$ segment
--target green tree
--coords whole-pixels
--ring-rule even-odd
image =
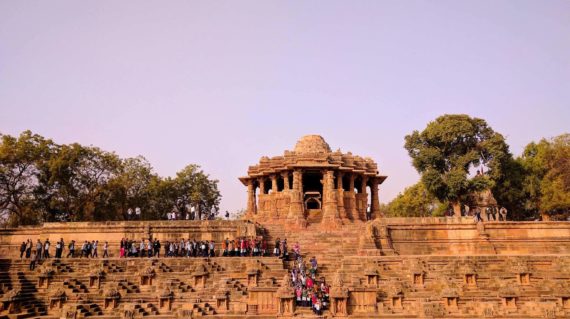
[[[34,224],[40,222],[40,217],[34,209],[36,205],[34,194],[38,187],[39,168],[48,157],[53,142],[29,131],[25,131],[17,138],[7,135],[0,135],[0,221],[11,225]]]
[[[202,214],[211,212],[212,208],[217,211],[221,199],[221,195],[217,187],[218,180],[211,180],[208,175],[203,172],[198,165],[192,164],[187,166],[176,174],[175,183],[177,197],[176,202],[176,206],[179,211],[184,212],[188,204],[195,206],[198,215],[197,218],[202,220]]]
[[[461,215],[461,202],[470,192],[477,191],[494,186],[494,181],[499,179],[503,174],[503,167],[510,157],[512,157],[502,135],[495,132],[483,119],[472,118],[467,115],[442,115],[428,125],[422,132],[415,131],[405,137],[405,147],[412,159],[413,165],[421,175],[421,180],[428,192],[442,202],[448,202],[452,205],[456,216]],[[479,168],[480,166],[487,167],[487,175],[470,178],[469,173],[472,168]]]
[[[58,153],[51,158],[50,166],[51,174],[51,183],[57,187],[57,198],[54,204],[62,213],[71,215],[71,219],[75,221],[86,220],[107,220],[119,219],[117,208],[115,199],[115,192],[110,189],[110,181],[117,177],[121,166],[121,162],[118,156],[113,153],[106,152],[96,147],[85,147],[76,143],[69,145],[62,145]]]
[[[424,185],[421,181],[407,188],[388,204],[385,212],[388,217],[416,217],[441,216],[449,204],[441,202],[426,190]]]
[[[142,219],[149,219],[151,214],[149,210],[150,192],[150,184],[153,179],[158,177],[153,172],[152,167],[148,161],[142,155],[134,158],[129,158],[122,160],[116,177],[109,181],[110,188],[114,190],[114,195],[115,199],[119,205],[118,209],[122,212],[120,214],[123,218],[128,208],[143,207],[147,209],[142,210]]]
[[[549,140],[543,139],[537,143],[531,142],[526,146],[522,156],[518,160],[525,171],[524,184],[524,190],[527,199],[525,207],[531,212],[541,215],[544,220],[550,219],[551,215],[560,215],[563,217],[567,215],[570,208],[570,134],[564,134]]]

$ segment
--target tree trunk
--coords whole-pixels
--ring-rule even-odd
[[[544,211],[543,211],[538,212],[540,213],[541,219],[543,221],[550,221],[550,216]]]
[[[454,213],[454,217],[461,217],[461,205],[459,201],[456,201],[452,202],[452,205]]]

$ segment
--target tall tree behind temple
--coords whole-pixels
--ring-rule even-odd
[[[564,134],[549,140],[543,139],[537,143],[532,142],[527,145],[521,157],[517,159],[524,170],[524,174],[523,191],[526,199],[525,208],[536,216],[540,215],[543,219],[547,220],[551,218],[566,218],[570,213],[570,134]]]
[[[439,201],[431,194],[426,190],[424,184],[420,181],[415,184],[405,189],[403,193],[401,193],[393,200],[385,206],[385,214],[389,217],[417,217],[442,216],[446,208],[449,206],[448,203],[443,203]]]
[[[53,142],[29,131],[25,131],[17,138],[7,135],[1,135],[0,154],[0,220],[14,224],[24,223],[25,224],[34,223],[39,217],[35,209],[37,205],[34,194],[37,190],[39,180],[40,168],[44,166],[49,156],[50,151],[53,146]]]
[[[181,179],[187,169],[182,170],[175,179],[160,177],[153,172],[150,163],[143,157],[120,159],[116,154],[104,151],[96,147],[86,147],[76,143],[67,145],[58,145],[36,134],[26,131],[17,138],[7,135],[1,135],[0,154],[0,224],[17,225],[33,224],[45,221],[78,220],[122,220],[128,207],[141,207],[144,218],[154,219],[161,218],[174,207],[182,191],[188,191],[196,201],[206,208],[217,207],[221,196],[217,188],[217,180],[212,180],[194,165],[196,178],[190,179]]]
[[[422,132],[416,131],[405,137],[405,147],[412,159],[412,164],[421,175],[421,179],[428,192],[442,202],[448,202],[452,204],[455,215],[459,216],[461,212],[461,203],[469,193],[492,187],[503,175],[504,166],[512,156],[501,134],[494,132],[483,119],[472,118],[467,115],[442,115],[428,125]],[[470,178],[469,176],[471,168],[478,168],[484,166],[487,174]]]

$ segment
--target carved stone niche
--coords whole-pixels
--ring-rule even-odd
[[[348,288],[344,287],[344,284],[341,273],[337,273],[334,278],[330,293],[331,306],[330,310],[333,316],[347,316],[348,314],[347,306],[347,302],[349,295]]]
[[[218,287],[216,290],[214,298],[216,300],[216,304],[217,312],[222,313],[227,313],[229,310],[230,292],[228,288],[227,289],[227,284],[228,280],[226,278],[222,278],[219,282]]]
[[[503,306],[507,309],[510,310],[516,310],[517,308],[518,289],[517,289],[510,287],[505,287],[499,290],[499,297],[501,297]]]
[[[252,268],[254,267],[247,269],[247,283],[248,287],[258,287],[259,271],[257,268]]]
[[[511,309],[516,309],[516,305],[517,297],[515,296],[504,296],[503,299],[503,304],[506,308]]]
[[[458,310],[458,305],[459,295],[455,289],[451,288],[447,288],[442,291],[442,296],[444,300],[445,307],[448,311],[452,312]]]
[[[63,303],[66,299],[66,295],[64,290],[60,288],[55,291],[50,295],[49,300],[49,309],[60,309],[63,307]]]
[[[461,267],[461,270],[464,275],[464,283],[467,287],[471,287],[472,288],[477,287],[477,268],[475,264],[471,262],[467,263]]]
[[[422,271],[418,272],[415,272],[411,275],[413,276],[412,279],[413,284],[419,286],[423,286],[424,284],[425,273]]]
[[[140,285],[143,286],[152,286],[153,280],[154,276],[155,278],[156,273],[153,267],[148,267],[139,273],[140,279]]]
[[[378,287],[379,276],[378,272],[374,266],[375,265],[369,265],[366,270],[365,272],[366,278],[366,286],[371,287]]]
[[[227,293],[221,294],[219,294],[215,296],[216,302],[216,311],[223,314],[223,313],[227,313],[229,310],[229,293],[225,292]]]
[[[174,295],[172,291],[171,290],[167,288],[162,292],[161,293],[159,297],[159,309],[162,310],[170,311],[172,308],[172,303]]]
[[[48,288],[52,277],[55,272],[52,268],[48,267],[42,267],[40,270],[40,274],[38,277],[38,288]]]
[[[414,286],[423,286],[425,283],[425,277],[429,268],[426,262],[420,259],[405,259],[403,264],[404,269],[409,268],[411,275],[411,281]]]
[[[194,279],[194,286],[195,286],[199,288],[205,288],[208,274],[208,272],[205,265],[204,264],[200,264],[192,273],[191,275]]]
[[[519,284],[524,285],[530,285],[530,273],[526,273],[525,272],[517,274],[517,276]]]
[[[278,289],[276,293],[278,300],[278,307],[277,311],[279,315],[293,315],[295,311],[295,295],[290,276],[286,274],[283,279],[282,286]]]
[[[395,295],[392,296],[392,307],[395,309],[402,309],[403,307],[403,294],[404,293],[400,292]]]
[[[565,309],[570,309],[570,296],[562,296],[561,298],[560,296],[561,304],[562,308]]]
[[[20,312],[22,296],[22,292],[18,289],[12,289],[3,296],[1,300],[0,306],[0,310],[7,310],[8,315],[9,314],[13,314],[18,313]]]
[[[120,294],[117,290],[113,288],[110,288],[104,291],[104,309],[114,309],[118,306],[118,302],[120,298]]]
[[[517,280],[520,285],[530,285],[531,268],[527,260],[523,259],[516,259],[510,265],[513,270],[517,275]]]
[[[102,268],[100,268],[95,270],[89,274],[89,287],[91,288],[95,288],[99,289],[101,285],[101,278],[103,278],[104,274],[104,269]]]
[[[466,273],[464,276],[464,282],[467,286],[472,287],[476,287],[477,285],[477,274],[473,273]]]

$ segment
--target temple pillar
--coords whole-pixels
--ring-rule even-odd
[[[278,214],[277,201],[278,184],[277,179],[277,175],[276,174],[270,176],[272,184],[271,189],[270,204],[270,216],[273,218],[279,218]]]
[[[283,177],[284,181],[284,190],[288,190],[290,189],[289,178],[289,172],[282,172],[281,175]]]
[[[344,198],[343,181],[343,177],[344,173],[339,171],[337,174],[337,198],[338,210],[340,218],[345,219],[347,219],[347,215],[346,210],[344,204]]]
[[[357,219],[356,201],[355,186],[355,180],[356,176],[354,173],[350,173],[349,178],[349,188],[348,193],[349,191],[350,205],[349,211],[350,215],[349,218],[356,219]]]
[[[265,178],[259,178],[258,181],[260,190],[259,193],[257,207],[257,211],[259,215],[264,215],[266,214],[265,205],[264,205],[266,189],[265,188]]]
[[[255,191],[253,183],[253,180],[248,180],[247,185],[248,198],[247,199],[247,215],[250,216],[254,216],[255,214]]]
[[[366,188],[367,187],[368,177],[369,176],[362,176],[361,187],[361,206],[362,208],[359,212],[359,216],[360,220],[366,221],[366,213],[368,206],[368,196]]]
[[[375,219],[380,217],[381,213],[380,211],[379,194],[378,195],[379,190],[378,189],[379,185],[378,180],[377,178],[373,178],[371,182],[371,219]]]
[[[293,183],[292,188],[290,194],[290,208],[288,217],[295,220],[300,225],[306,225],[304,213],[303,197],[302,184],[302,174],[303,174],[301,170],[294,170],[293,173]]]
[[[340,218],[338,210],[337,192],[334,188],[334,172],[331,170],[326,170],[323,174],[323,203],[322,207],[323,221],[323,226],[328,227],[334,227],[339,224]]]
[[[278,190],[277,175],[271,175],[272,187],[271,186],[272,193],[277,193]]]

